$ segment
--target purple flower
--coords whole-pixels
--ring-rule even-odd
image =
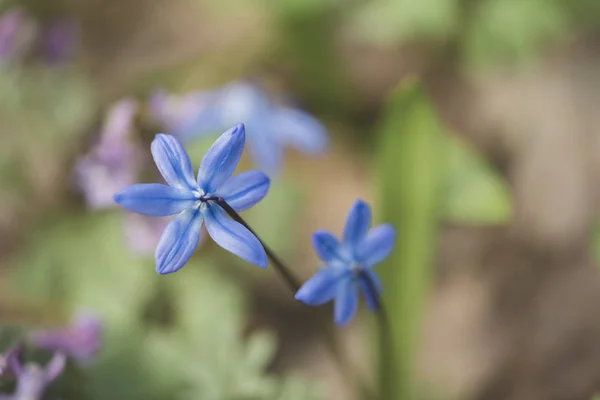
[[[203,135],[221,132],[229,127],[243,122],[247,129],[250,154],[259,168],[273,174],[279,170],[282,162],[285,147],[290,147],[310,155],[321,154],[328,146],[328,138],[324,126],[309,114],[297,109],[277,105],[270,101],[268,95],[252,84],[243,81],[229,84],[215,90],[203,92],[195,92],[179,98],[167,96],[161,91],[151,99],[151,109],[158,120],[163,122],[168,130],[184,141]]]
[[[19,58],[32,40],[33,36],[34,26],[28,19],[22,9],[18,8],[13,8],[0,15],[0,62],[10,61]]]
[[[260,171],[247,171],[231,177],[243,152],[245,140],[245,131],[242,123],[221,135],[203,157],[196,179],[188,156],[180,142],[172,135],[158,134],[152,142],[151,151],[158,168],[168,185],[156,184],[138,184],[128,187],[114,196],[114,201],[124,208],[140,214],[158,217],[176,215],[169,223],[162,234],[155,252],[156,268],[157,273],[164,274],[172,273],[180,269],[189,259],[199,243],[201,229],[205,222],[209,234],[218,245],[241,258],[260,267],[266,267],[267,262],[265,250],[255,236],[244,226],[228,217],[225,211],[218,203],[217,199],[223,198],[234,210],[239,211],[250,208],[265,196],[270,184],[269,178]]]
[[[66,356],[61,353],[55,353],[49,362],[44,368],[34,363],[28,363],[23,366],[17,354],[13,357],[9,367],[16,380],[16,387],[13,395],[0,395],[0,400],[42,400],[47,387],[50,384],[63,372],[66,362]]]
[[[0,376],[5,376],[11,373],[13,368],[19,364],[19,358],[24,346],[22,342],[20,342],[7,349],[0,357]]]
[[[79,363],[84,364],[90,362],[98,351],[100,347],[102,339],[102,328],[101,321],[93,315],[86,313],[81,313],[76,315],[70,326],[64,329],[56,330],[41,330],[30,333],[30,341],[37,347],[51,351],[64,353]]]
[[[43,32],[43,36],[41,39],[41,50],[45,61],[52,63],[63,62],[72,54],[77,37],[77,30],[74,21],[67,19],[60,19],[52,22]]]
[[[381,284],[372,267],[386,258],[392,250],[396,236],[394,228],[388,224],[383,224],[370,229],[371,221],[371,211],[369,205],[358,199],[353,205],[348,213],[341,244],[334,235],[326,231],[317,231],[313,236],[312,243],[317,254],[326,266],[319,271],[302,286],[296,294],[295,298],[309,305],[317,306],[335,300],[334,317],[336,324],[341,325],[348,323],[355,313],[357,307],[359,289],[363,293],[367,306],[372,309],[377,309],[377,296],[381,289]]]
[[[76,162],[74,171],[77,184],[83,193],[89,206],[93,209],[98,209],[110,207],[114,205],[112,197],[115,192],[134,183],[141,167],[142,159],[139,149],[129,141],[129,135],[133,127],[134,120],[138,107],[137,103],[131,99],[123,99],[113,105],[109,110],[100,133],[98,142],[89,153],[79,158]]]

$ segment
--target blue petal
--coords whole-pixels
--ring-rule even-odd
[[[160,184],[137,184],[128,187],[114,195],[114,201],[124,208],[137,213],[152,216],[166,216],[176,214],[194,205],[197,200],[192,192],[186,189],[180,189]]]
[[[239,124],[221,135],[215,142],[203,157],[198,174],[198,183],[202,189],[208,193],[212,193],[228,179],[234,171],[242,154],[245,142],[245,129],[243,124]]]
[[[181,138],[185,141],[201,137],[207,134],[212,134],[222,132],[230,125],[223,119],[222,115],[221,108],[216,101],[218,98],[214,92],[202,92],[197,94],[197,98],[202,101],[202,105],[198,107],[197,113],[194,115],[182,120],[173,130],[173,134]]]
[[[265,197],[269,189],[270,183],[270,179],[263,173],[259,171],[246,171],[230,178],[222,185],[220,186],[215,194],[217,196],[223,197],[228,204],[236,211],[241,211],[249,208]]]
[[[156,165],[166,182],[171,186],[178,188],[183,188],[193,190],[197,188],[191,163],[188,156],[180,142],[174,136],[163,134],[157,134],[151,145],[151,151]]]
[[[276,136],[281,144],[289,146],[310,155],[315,155],[323,152],[327,149],[329,141],[325,127],[316,119],[307,113],[296,109],[284,107],[278,107],[277,110],[273,110],[274,113],[270,122]]]
[[[369,231],[366,237],[360,245],[356,253],[358,261],[359,261],[366,267],[370,267],[379,263],[389,255],[393,248],[396,237],[395,229],[390,224],[383,224],[377,226]]]
[[[372,310],[378,310],[378,299],[372,291],[373,287],[376,291],[376,295],[378,296],[382,289],[381,282],[375,272],[371,270],[367,269],[362,272],[363,276],[359,277],[359,284],[363,294],[367,307]],[[367,283],[366,279],[370,280],[371,284]]]
[[[351,274],[348,269],[328,267],[319,271],[305,283],[302,286],[298,291],[295,296],[296,299],[309,305],[316,306],[323,304],[331,300],[335,297],[339,284],[345,275]]]
[[[341,251],[341,246],[337,238],[329,232],[325,231],[316,231],[312,237],[312,244],[315,251],[320,259],[327,263],[334,262],[344,261]]]
[[[283,150],[281,147],[270,134],[270,132],[258,131],[251,131],[251,136],[249,136],[249,152],[256,166],[270,175],[277,174],[280,170],[283,158]]]
[[[353,253],[357,247],[365,238],[369,229],[371,222],[371,211],[369,205],[361,200],[356,200],[352,206],[347,216],[343,236],[343,242]]]
[[[356,281],[350,277],[345,279],[339,284],[335,298],[334,315],[334,320],[336,324],[342,326],[347,324],[355,314],[357,308],[358,300],[357,288]]]
[[[221,207],[211,204],[204,211],[204,216],[208,233],[217,244],[223,248],[250,263],[265,268],[267,265],[267,260],[265,250],[258,240],[249,230],[239,223],[229,218]]]
[[[155,252],[156,272],[160,274],[167,274],[175,272],[185,265],[191,256],[199,243],[202,224],[202,216],[198,208],[193,208],[184,211],[169,222],[162,234]]]

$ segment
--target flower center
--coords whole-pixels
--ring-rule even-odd
[[[355,261],[354,261],[350,263],[349,267],[354,276],[357,277],[362,274],[363,270],[363,266],[359,263]]]

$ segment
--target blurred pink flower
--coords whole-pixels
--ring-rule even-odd
[[[21,8],[12,8],[0,15],[0,62],[12,61],[21,57],[27,50],[33,41],[36,29],[35,25],[27,16]]]
[[[30,334],[30,339],[35,346],[41,348],[51,351],[63,353],[80,363],[89,363],[97,353],[100,347],[102,339],[102,326],[100,320],[92,314],[80,312],[75,316],[70,326],[64,329],[56,330],[43,330],[35,331]]]
[[[130,134],[133,128],[134,119],[138,109],[138,105],[134,100],[127,98],[116,102],[109,110],[99,135],[98,141],[88,154],[80,157],[76,162],[74,172],[77,185],[84,195],[89,207],[93,209],[109,208],[114,206],[113,195],[122,189],[134,183],[142,166],[143,158],[140,151],[130,140]]]

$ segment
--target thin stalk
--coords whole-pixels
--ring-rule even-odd
[[[281,276],[294,295],[301,287],[299,280],[291,271],[264,242],[236,211],[222,198],[218,197],[204,197],[202,201],[214,201],[227,212],[232,219],[241,224],[251,232],[259,241],[264,248],[266,253],[276,270]],[[338,365],[340,371],[346,381],[353,382],[357,382],[357,377],[353,370],[349,369],[347,365],[347,361],[334,337],[330,335],[328,342],[331,353],[334,360]],[[385,322],[386,318],[382,316],[383,314],[383,308],[378,294],[373,283],[367,278],[367,283],[378,305],[380,320]],[[365,384],[358,379],[360,388],[363,393],[367,393],[371,398],[371,392]],[[384,330],[383,326],[388,325],[384,323],[381,328]]]
[[[390,350],[394,349],[392,336],[388,318],[388,314],[374,283],[367,274],[362,274],[361,272],[360,276],[365,282],[370,293],[375,302],[378,311],[377,316],[381,346]],[[388,372],[388,376],[395,376],[397,372],[393,357],[383,361],[386,362],[386,369]]]
[[[241,224],[251,232],[259,241],[265,250],[266,253],[276,270],[284,280],[287,285],[294,294],[299,290],[301,286],[297,277],[285,265],[276,255],[252,229],[238,213],[222,198],[215,198],[216,203],[226,211],[232,219]],[[206,200],[213,200],[211,197]]]

